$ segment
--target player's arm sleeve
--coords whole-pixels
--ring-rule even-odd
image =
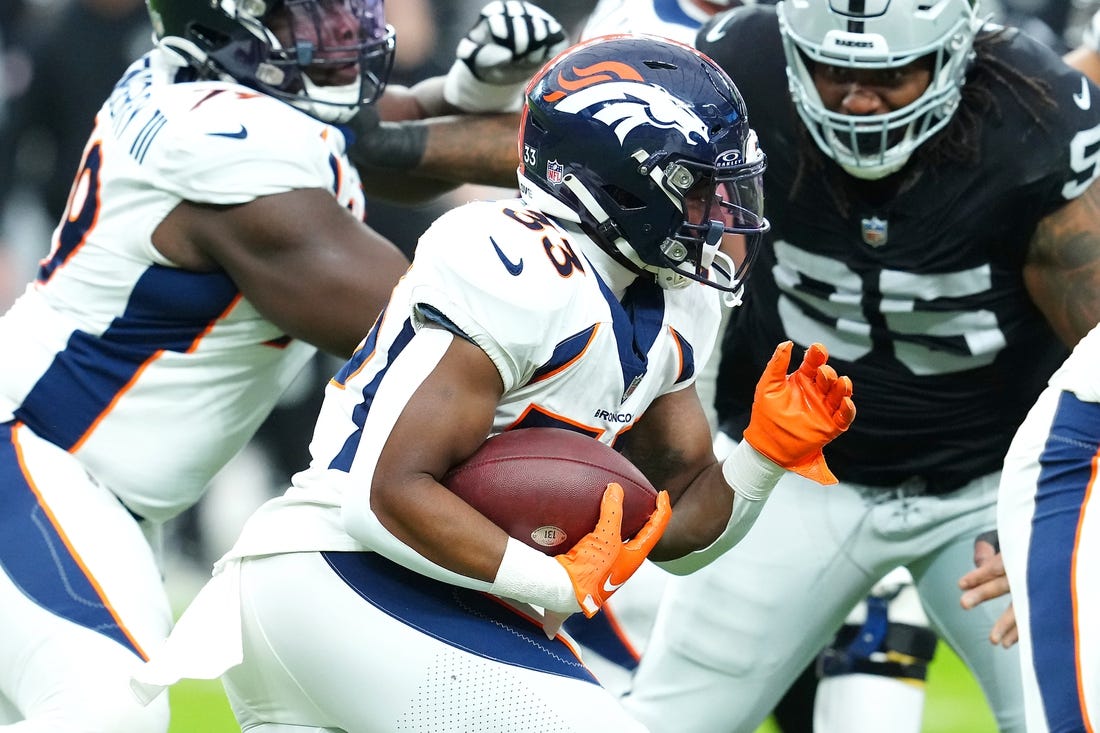
[[[1100,177],[1100,157],[1096,150],[1100,137],[1100,88],[1077,70],[1064,64],[1058,56],[1044,46],[1025,57],[1038,67],[1035,75],[1045,79],[1050,89],[1049,94],[1057,108],[1044,114],[1046,130],[1033,149],[1027,151],[1023,158],[1033,171],[1023,170],[1023,176],[1042,176],[1048,187],[1043,193],[1044,216],[1082,195]]]
[[[686,575],[708,565],[738,543],[748,532],[755,522],[772,490],[784,472],[782,468],[761,454],[745,441],[741,441],[730,453],[722,463],[722,477],[734,494],[730,517],[723,532],[708,546],[673,560],[657,561],[658,565],[668,572],[678,575]]]
[[[445,216],[422,238],[412,270],[405,276],[416,280],[408,286],[407,314],[416,332],[394,361],[373,397],[349,476],[353,483],[346,488],[343,520],[347,532],[359,542],[410,569],[437,580],[482,591],[491,591],[492,584],[455,573],[427,559],[389,532],[371,509],[370,490],[375,466],[392,429],[416,391],[438,365],[455,337],[473,342],[489,356],[500,375],[506,391],[521,382],[524,358],[516,356],[511,337],[500,333],[510,327],[510,320],[501,317],[509,312],[505,302],[509,299],[492,286],[492,278],[487,278],[476,248],[462,249],[467,236],[480,230],[461,214]]]
[[[688,309],[693,316],[671,327],[672,345],[678,352],[679,358],[672,361],[679,366],[664,394],[675,392],[699,383],[699,377],[705,373],[709,359],[720,357],[717,351],[722,307],[710,288],[702,287],[688,289],[694,297],[693,303]],[[711,369],[709,379],[713,380],[713,374],[716,370]]]
[[[545,357],[547,328],[542,327],[564,305],[556,299],[563,291],[547,286],[546,280],[530,260],[542,256],[543,247],[539,239],[527,240],[532,234],[508,218],[500,225],[501,206],[493,202],[477,202],[451,211],[433,223],[418,243],[417,268],[430,267],[432,271],[422,274],[412,291],[413,318],[418,323],[433,318],[445,318],[453,330],[479,346],[495,365],[507,392],[522,386]],[[520,276],[507,275],[491,242],[505,243],[516,252],[534,252]],[[420,251],[429,256],[421,259]]]
[[[139,163],[146,174],[160,188],[190,202],[220,205],[242,204],[260,197],[303,188],[320,188],[331,191],[335,183],[331,148],[323,138],[325,128],[287,109],[277,100],[257,98],[238,101],[234,106],[211,103],[189,111],[172,110],[155,136],[150,138]]]
[[[355,540],[393,561],[425,576],[451,584],[488,592],[492,584],[456,573],[429,560],[395,536],[385,527],[371,508],[371,488],[375,467],[392,429],[414,393],[440,362],[455,336],[451,331],[438,328],[423,328],[418,331],[396,359],[379,386],[362,427],[362,433],[351,468],[347,474],[342,517],[345,530]]]

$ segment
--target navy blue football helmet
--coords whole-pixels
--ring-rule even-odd
[[[521,193],[529,204],[554,217],[579,223],[586,233],[617,260],[638,273],[650,273],[663,288],[681,288],[695,280],[728,292],[737,302],[760,240],[770,226],[763,215],[762,175],[767,164],[747,119],[744,101],[732,81],[712,60],[690,47],[662,38],[635,34],[603,36],[572,47],[545,66],[528,84],[521,128],[519,177]],[[735,250],[736,264],[719,246]]]
[[[237,82],[286,101],[313,116],[329,122],[346,122],[364,104],[370,104],[381,94],[392,67],[395,44],[394,30],[384,21],[383,0],[145,0],[158,41],[184,57],[205,78],[231,78]]]

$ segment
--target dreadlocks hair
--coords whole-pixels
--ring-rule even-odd
[[[994,84],[1001,84],[1007,89],[1036,126],[1045,131],[1049,129],[1046,115],[1058,108],[1047,82],[1023,74],[992,52],[994,48],[1009,41],[1019,30],[1012,28],[1001,27],[978,36],[974,42],[975,57],[961,91],[961,100],[953,118],[943,130],[916,151],[917,158],[929,166],[950,162],[972,164],[978,162],[983,119],[990,115],[999,120],[1001,112],[991,90]]]
[[[974,57],[961,90],[960,103],[950,121],[940,132],[915,150],[913,158],[917,165],[905,165],[896,184],[898,192],[908,188],[924,170],[934,169],[947,164],[974,165],[979,162],[982,131],[987,119],[1000,119],[1001,111],[992,90],[995,84],[1003,85],[1039,129],[1049,130],[1048,116],[1058,108],[1046,81],[1025,75],[996,55],[995,48],[1010,41],[1018,31],[1014,28],[997,27],[980,33],[974,40]],[[792,190],[792,197],[811,178],[825,169],[825,158],[803,125],[799,123],[798,166]],[[829,189],[838,209],[847,216],[850,210],[850,203],[845,182],[849,177],[834,171]],[[798,118],[791,103],[791,114]]]

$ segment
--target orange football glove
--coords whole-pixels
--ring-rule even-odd
[[[856,409],[851,397],[853,388],[850,378],[838,376],[835,370],[827,364],[828,352],[822,344],[814,343],[806,351],[803,362],[794,373],[787,375],[793,343],[787,340],[779,345],[767,365],[756,387],[750,422],[744,433],[744,438],[752,447],[780,466],[825,485],[838,483],[822,455],[822,448],[848,428],[855,417]]]
[[[572,582],[577,599],[584,614],[591,619],[611,595],[635,573],[660,538],[671,517],[671,507],[667,491],[658,492],[656,508],[638,534],[628,542],[623,542],[621,535],[623,489],[618,483],[609,483],[602,499],[600,517],[594,530],[579,540],[568,552],[555,557],[565,568]]]

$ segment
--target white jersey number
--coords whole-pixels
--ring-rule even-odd
[[[801,345],[822,340],[837,359],[854,361],[870,353],[873,347],[868,309],[873,308],[889,333],[894,357],[916,375],[946,374],[989,365],[1006,343],[995,314],[987,310],[947,310],[928,307],[940,298],[959,298],[984,292],[992,285],[989,265],[952,273],[920,274],[885,269],[879,273],[878,289],[882,296],[870,302],[859,275],[842,262],[806,251],[784,241],[776,241],[774,274],[780,291],[778,309],[786,334]]]
[[[1084,192],[1093,182],[1100,173],[1100,148],[1097,144],[1100,140],[1100,125],[1077,133],[1073,138],[1070,144],[1070,165],[1074,171],[1083,175],[1083,181],[1070,181],[1065,184],[1061,193],[1067,200],[1075,198]]]

